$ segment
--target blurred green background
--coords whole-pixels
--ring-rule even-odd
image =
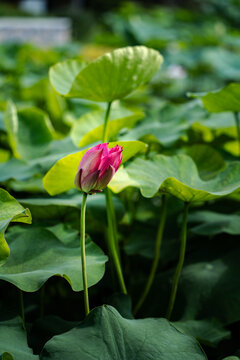
[[[91,111],[105,109],[106,105],[85,100],[59,97],[50,85],[48,73],[50,67],[60,61],[71,58],[91,60],[113,49],[130,45],[144,45],[157,49],[164,56],[164,64],[148,85],[144,85],[116,105],[115,110],[124,115],[128,111],[144,111],[145,117],[132,129],[121,129],[113,140],[141,140],[149,144],[149,151],[169,155],[185,153],[192,157],[202,178],[213,177],[226,166],[229,161],[237,161],[239,153],[234,118],[232,112],[215,114],[207,112],[199,99],[189,97],[188,93],[211,91],[240,80],[240,0],[176,1],[137,1],[86,0],[82,1],[49,1],[46,12],[34,15],[20,9],[17,1],[0,2],[0,26],[2,17],[56,17],[69,17],[72,21],[72,40],[57,46],[39,46],[35,44],[6,41],[0,43],[0,176],[1,186],[7,190],[25,206],[29,207],[33,216],[33,226],[50,227],[60,226],[64,236],[72,232],[76,237],[79,227],[79,193],[73,191],[58,198],[50,198],[43,188],[42,177],[56,161],[67,154],[78,150],[78,136],[82,136],[81,127],[81,116]],[[186,266],[189,270],[182,285],[174,319],[179,320],[190,310],[190,319],[196,321],[190,327],[198,324],[201,334],[197,333],[210,359],[217,360],[232,354],[240,355],[238,334],[240,325],[239,297],[239,262],[236,256],[239,252],[239,230],[234,234],[225,228],[219,233],[219,224],[222,220],[215,221],[215,211],[219,215],[233,217],[239,224],[239,192],[226,198],[196,205],[202,214],[191,214],[189,228],[190,238]],[[136,303],[152,260],[155,239],[161,202],[158,198],[144,200],[136,189],[127,189],[114,199],[119,223],[120,241],[131,300]],[[151,295],[140,313],[140,317],[164,317],[169,291],[169,280],[178,257],[179,235],[183,204],[177,199],[171,198],[168,204],[168,218],[158,274]],[[59,316],[67,320],[79,320],[82,314],[71,309],[78,309],[80,295],[72,292],[63,279],[55,278],[49,280],[46,286],[45,313]],[[89,204],[88,219],[88,231],[95,242],[105,250],[104,233],[106,226],[104,197],[100,195]],[[25,294],[27,320],[35,329],[30,344],[37,353],[42,347],[34,337],[39,338],[38,331],[44,332],[36,320],[39,316],[38,299],[39,294]],[[20,311],[16,302],[16,289],[11,285],[1,281],[0,316],[8,319],[8,312],[15,315]],[[110,272],[108,268],[105,276],[97,286],[90,289],[92,306],[100,305],[112,295]],[[10,100],[16,105],[18,112],[19,131],[14,135],[3,120]],[[227,253],[229,272],[222,285],[221,267],[214,267],[214,277],[200,265],[207,260],[210,264],[223,261]],[[207,227],[209,221],[212,233],[196,227],[196,217]],[[87,133],[92,129],[87,126],[82,130]],[[188,305],[186,299],[191,292],[191,300]],[[215,288],[215,280],[218,285],[218,293]],[[139,277],[136,282],[135,272]],[[43,128],[37,125],[42,122]]]

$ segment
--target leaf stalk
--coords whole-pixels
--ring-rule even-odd
[[[115,210],[113,204],[112,198],[112,194],[108,186],[105,190],[106,206],[108,225],[108,244],[109,254],[115,268],[122,293],[127,294],[127,291],[123,276],[123,274],[120,259],[120,253],[118,245],[117,234],[117,226]],[[109,118],[112,102],[108,102],[106,112],[105,114],[103,134],[103,140],[102,138],[103,143],[107,142],[108,138],[108,132]]]
[[[167,311],[166,317],[169,321],[170,320],[174,306],[175,303],[178,286],[181,273],[184,262],[186,249],[187,235],[187,223],[188,215],[189,203],[185,203],[184,207],[184,211],[182,223],[181,234],[181,241],[179,257],[178,263],[176,269],[173,280],[171,292],[170,299]]]
[[[81,229],[80,238],[81,253],[82,271],[83,288],[84,294],[84,303],[86,317],[88,315],[90,310],[89,307],[88,287],[87,282],[87,274],[86,263],[85,242],[85,218],[86,208],[87,194],[83,193],[81,210],[80,225],[80,231]]]
[[[160,251],[162,243],[164,227],[165,227],[166,217],[166,195],[162,195],[162,205],[160,215],[160,220],[157,233],[155,245],[154,256],[150,273],[146,284],[142,294],[134,310],[134,314],[135,314],[139,311],[148,295],[155,278],[155,276],[157,269],[159,261]]]

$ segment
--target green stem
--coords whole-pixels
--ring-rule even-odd
[[[117,225],[115,212],[112,199],[112,194],[110,189],[106,188],[105,192],[106,202],[106,207],[108,223],[108,244],[109,254],[113,264],[114,264],[118,278],[121,290],[125,295],[127,292],[123,276],[120,259],[120,253],[118,245],[117,234]],[[109,118],[112,102],[107,103],[107,108],[104,121],[103,135],[102,142],[104,143],[108,141],[108,128]]]
[[[105,115],[104,123],[103,134],[102,141],[103,143],[107,142],[108,138],[108,123],[112,102],[109,102],[107,105],[107,109]]]
[[[26,331],[25,317],[24,304],[23,295],[23,291],[21,290],[19,291],[20,301],[20,307],[22,322],[23,329]]]
[[[84,298],[84,303],[86,317],[89,313],[89,306],[88,289],[87,280],[86,263],[85,244],[85,218],[86,208],[87,194],[83,192],[82,203],[81,211],[80,226],[81,233],[80,236],[81,255],[82,267],[82,278],[83,282]]]
[[[110,210],[113,226],[113,232],[115,244],[118,254],[120,257],[120,252],[118,240],[117,231],[117,223],[115,211],[113,203],[112,194],[111,190],[107,187],[106,190],[107,193],[108,191],[108,206],[110,206]]]
[[[236,112],[234,114],[236,126],[237,133],[238,143],[238,150],[239,148],[238,154],[240,158],[240,121],[239,114],[240,113]]]
[[[127,294],[127,292],[123,276],[122,271],[119,255],[117,250],[115,238],[114,236],[113,221],[112,222],[113,216],[110,201],[111,194],[108,188],[107,188],[105,192],[107,216],[109,229],[108,235],[108,246],[110,254],[111,257],[115,267],[119,282],[121,290],[124,294]]]
[[[166,195],[162,195],[162,206],[160,216],[160,220],[157,234],[155,246],[154,257],[151,269],[146,285],[142,294],[134,310],[134,314],[136,314],[142,306],[149,292],[154,280],[159,261],[160,250],[162,242],[163,237],[163,233],[166,219]]]
[[[181,273],[184,261],[186,248],[187,234],[187,221],[188,215],[189,203],[185,203],[184,210],[182,226],[181,231],[181,242],[179,258],[178,262],[174,276],[173,281],[171,293],[166,317],[169,321],[171,317],[171,315],[174,307],[178,286],[179,280]]]

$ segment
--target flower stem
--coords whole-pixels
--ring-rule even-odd
[[[117,228],[117,224],[116,215],[113,203],[112,194],[111,190],[107,187],[106,190],[107,193],[108,191],[108,206],[110,207],[110,211],[113,227],[113,232],[115,245],[119,256],[120,256],[119,243],[118,244]]]
[[[87,280],[86,263],[85,244],[85,216],[86,208],[87,194],[83,192],[82,203],[81,211],[80,226],[81,233],[80,236],[81,255],[82,267],[82,278],[83,282],[84,298],[84,303],[86,317],[89,313],[89,304],[88,291]]]
[[[154,257],[150,273],[146,284],[143,292],[134,310],[134,314],[136,314],[142,306],[150,290],[154,280],[159,261],[160,250],[162,242],[163,234],[166,218],[166,195],[162,195],[162,206],[160,216],[160,220],[156,239],[155,246]]]
[[[108,237],[108,244],[110,255],[114,264],[118,278],[121,290],[124,294],[127,294],[127,292],[123,276],[122,271],[119,255],[117,250],[116,243],[114,235],[113,222],[113,216],[112,211],[113,207],[111,208],[110,200],[111,194],[110,190],[107,187],[105,192],[106,200],[106,205],[108,224],[109,228]]]
[[[175,303],[178,286],[179,280],[181,273],[184,261],[186,248],[187,234],[187,221],[188,215],[189,203],[185,203],[184,207],[184,211],[182,224],[181,233],[181,242],[179,258],[178,262],[174,276],[173,281],[171,293],[166,317],[169,321],[170,320],[174,306]]]
[[[240,113],[236,112],[234,114],[236,126],[237,133],[238,143],[238,155],[240,158],[240,121],[239,114]]]
[[[109,102],[107,105],[107,110],[106,110],[104,122],[103,135],[102,139],[103,143],[107,142],[108,138],[108,122],[111,108],[112,102]]]
[[[120,286],[121,290],[125,295],[127,292],[123,276],[121,264],[120,259],[120,253],[118,245],[117,234],[117,225],[115,211],[113,204],[112,198],[112,194],[109,188],[106,188],[105,193],[106,203],[106,207],[108,223],[108,244],[109,254],[116,271]],[[104,143],[108,141],[108,128],[109,118],[112,102],[107,103],[107,109],[105,114],[103,134],[102,142]]]
[[[24,304],[23,295],[23,291],[21,290],[19,290],[20,303],[20,307],[22,322],[23,329],[26,331],[25,317]]]

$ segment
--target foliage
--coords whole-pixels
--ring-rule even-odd
[[[159,7],[147,9],[134,3],[122,3],[118,10],[103,14],[89,44],[72,43],[60,48],[41,49],[29,44],[3,44],[0,49],[0,297],[0,359],[120,359],[221,359],[238,359],[240,355],[238,336],[240,324],[239,256],[240,150],[239,96],[240,66],[240,36],[234,1],[227,6],[221,1],[210,0],[207,4],[195,2],[196,9]],[[91,314],[84,319],[83,291],[79,230],[82,195],[74,186],[74,179],[81,159],[87,149],[102,141],[105,130],[106,111],[111,106],[107,134],[110,148],[117,144],[123,147],[123,164],[109,184],[115,211],[113,225],[118,231],[115,245],[120,258],[128,295],[121,294],[107,240],[109,232],[104,194],[88,195],[86,215],[86,256]],[[190,202],[185,257],[179,280],[171,321],[165,320],[175,268],[179,262],[180,239],[184,237],[181,229],[185,205]],[[139,311],[134,311],[149,278],[152,270],[153,280]],[[25,311],[25,333],[20,317],[18,296]],[[166,203],[166,223],[161,225],[160,215]]]
[[[205,359],[204,355],[193,339],[182,334],[178,331],[164,319],[154,319],[130,320],[122,318],[118,312],[110,306],[95,308],[89,317],[79,326],[62,335],[53,338],[46,346],[43,350],[41,359],[47,359],[49,358],[56,359],[62,354],[66,352],[69,359],[78,359],[79,355],[87,359],[91,359],[100,349],[102,358],[109,359],[128,359],[133,357],[138,353],[138,359],[154,358],[163,359],[172,359],[177,350],[181,354],[179,359]],[[169,341],[173,342],[174,346],[168,343]],[[93,337],[95,340],[93,345],[92,341]],[[119,339],[119,332],[121,336]],[[139,352],[140,345],[141,351]]]

